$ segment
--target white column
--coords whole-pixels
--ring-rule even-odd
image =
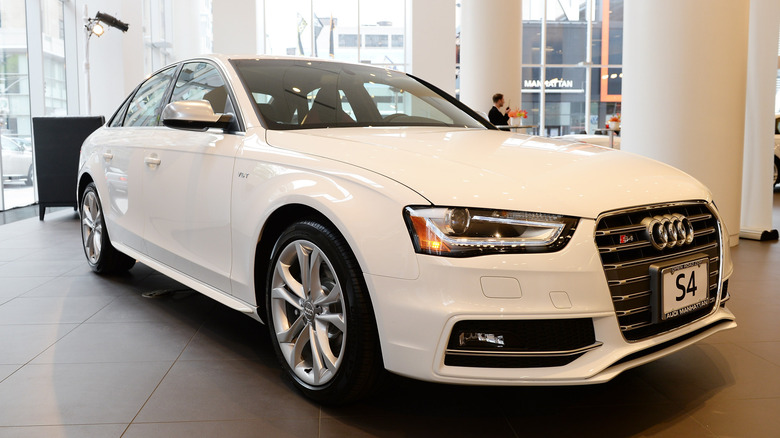
[[[780,24],[780,3],[776,0],[750,0],[750,20],[747,77],[747,92],[745,118],[744,153],[741,222],[740,237],[760,240],[777,239],[777,230],[772,230],[773,188],[774,105],[776,86],[778,35]]]
[[[451,0],[407,0],[406,5],[406,34],[405,43],[407,60],[409,65],[409,72],[417,76],[451,94],[455,95],[455,39],[456,35],[455,18],[455,3]]]
[[[257,0],[220,0],[213,2],[212,10],[213,18],[213,49],[215,53],[232,54],[257,54]]]
[[[518,0],[462,0],[460,71],[460,100],[473,109],[487,113],[493,104],[491,98],[494,93],[503,93],[506,101],[514,107],[521,107],[522,43],[522,2]]]
[[[730,244],[738,244],[740,221],[746,72],[747,62],[749,0],[653,0],[655,1],[625,1],[624,12],[622,149],[650,157],[677,167],[697,178],[711,189],[729,233]]]

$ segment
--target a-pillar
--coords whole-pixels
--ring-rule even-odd
[[[460,100],[473,109],[487,113],[493,104],[491,98],[494,93],[504,93],[506,102],[516,108],[520,107],[521,101],[522,43],[522,2],[518,0],[461,0],[460,66]]]
[[[624,2],[624,65],[622,131],[621,149],[653,158],[681,169],[694,176],[710,188],[729,232],[730,245],[737,245],[739,237],[747,60],[749,0],[656,0]]]

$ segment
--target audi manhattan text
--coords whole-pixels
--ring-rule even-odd
[[[182,61],[157,71],[137,87],[104,126],[87,138],[81,150],[77,189],[85,257],[97,274],[126,271],[138,261],[229,307],[265,323],[282,368],[301,392],[320,403],[345,403],[372,394],[386,372],[426,381],[470,385],[574,385],[606,382],[622,372],[680,350],[715,333],[736,326],[733,314],[725,307],[732,267],[726,230],[707,188],[685,173],[649,159],[603,147],[501,131],[449,95],[413,75],[375,67],[314,59],[211,56]]]

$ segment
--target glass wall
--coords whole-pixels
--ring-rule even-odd
[[[619,115],[622,98],[622,60],[623,0],[525,0],[523,4],[523,45],[522,108],[528,110],[530,124],[540,125],[543,135],[550,136],[581,133],[593,133],[604,128],[611,117]]]
[[[265,44],[265,53],[271,55],[287,55],[326,58],[384,66],[393,69],[406,70],[405,49],[405,0],[386,0],[381,3],[367,0],[289,0],[285,2],[265,2],[264,23],[266,31]]]
[[[33,106],[43,116],[65,116],[68,111],[67,85],[65,59],[65,42],[64,5],[61,0],[39,0],[33,7],[37,12],[28,17],[25,0],[1,0],[0,7],[0,139],[2,145],[2,195],[0,199],[0,211],[35,203],[33,149],[31,115]],[[31,85],[29,71],[29,59],[41,61],[42,75]],[[31,28],[41,27],[40,40],[34,40],[28,47],[28,38],[36,38],[28,33],[28,22],[34,22]],[[35,105],[31,105],[31,91],[44,91],[33,96]],[[35,47],[35,53],[30,54],[31,47]]]
[[[0,5],[0,143],[2,166],[2,193],[0,193],[0,211],[34,202],[34,193],[28,177],[32,166],[29,77],[28,70],[25,0],[1,0]]]
[[[172,62],[170,55],[169,49],[172,45],[172,32],[171,15],[172,9],[171,0],[144,0],[143,7],[143,27],[144,49],[144,69],[145,73],[150,74]]]
[[[553,136],[587,132],[592,134],[604,128],[610,118],[620,114],[622,95],[622,56],[623,0],[524,0],[522,4],[523,23],[522,38],[522,71],[518,80],[522,81],[522,102],[506,102],[513,107],[527,110],[528,118],[524,123],[540,126],[543,135]],[[460,7],[456,1],[456,53],[459,53]]]

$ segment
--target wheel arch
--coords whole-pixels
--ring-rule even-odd
[[[303,220],[314,220],[330,227],[340,235],[346,242],[356,259],[356,263],[363,273],[365,268],[360,264],[360,260],[344,234],[334,222],[330,220],[327,216],[311,206],[296,203],[282,206],[271,213],[265,222],[258,239],[255,251],[254,274],[254,285],[256,302],[258,307],[258,314],[265,322],[266,316],[266,295],[267,291],[265,287],[268,265],[271,261],[272,252],[277,239],[283,230],[295,222]],[[362,277],[360,281],[365,281]]]
[[[87,186],[94,181],[90,174],[85,172],[79,178],[77,186],[77,204],[81,202],[81,199]]]

